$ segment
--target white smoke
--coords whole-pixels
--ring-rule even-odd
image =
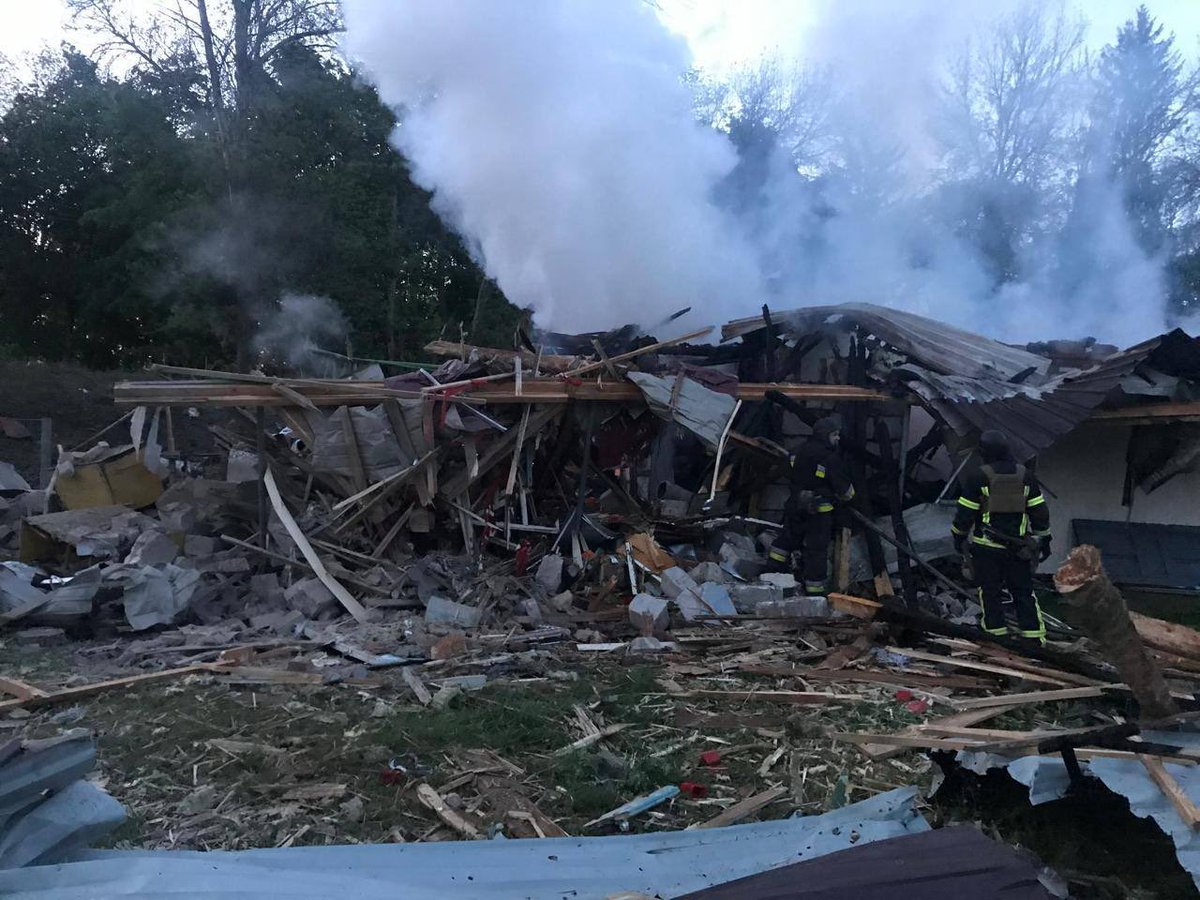
[[[711,200],[713,189],[737,161],[725,138],[693,120],[691,96],[681,77],[690,64],[686,44],[666,31],[649,4],[636,0],[556,0],[417,2],[346,0],[346,52],[365,67],[386,102],[404,111],[394,143],[411,160],[415,180],[433,193],[433,206],[464,238],[482,266],[514,303],[533,308],[538,325],[577,332],[628,322],[650,325],[680,307],[693,306],[693,321],[716,321],[756,307],[762,296],[752,255]]]
[[[347,332],[347,324],[336,304],[330,298],[310,295],[284,294],[277,307],[260,316],[259,326],[254,338],[254,345],[259,357],[259,364],[268,363],[273,367],[281,365],[304,374],[328,374],[331,358],[322,354],[321,350],[340,352]]]
[[[837,91],[828,117],[834,131],[819,180],[798,178],[794,159],[773,159],[764,185],[734,203],[728,178],[738,158],[727,136],[694,122],[692,95],[682,76],[691,64],[686,44],[666,28],[646,0],[345,0],[347,53],[374,79],[385,102],[402,111],[394,143],[409,158],[416,181],[433,193],[434,208],[463,236],[479,263],[515,304],[532,307],[539,325],[573,332],[632,322],[650,326],[678,307],[693,306],[691,324],[754,314],[764,300],[776,309],[859,300],[901,307],[1009,341],[1086,335],[1126,345],[1167,327],[1163,260],[1142,252],[1115,186],[1096,186],[1087,198],[1089,229],[1064,232],[1065,209],[1046,207],[1051,192],[1038,186],[1029,198],[999,196],[998,203],[1034,203],[1029,219],[1050,223],[1021,241],[1001,289],[980,252],[955,223],[957,209],[968,222],[981,206],[978,190],[948,171],[940,122],[948,69],[969,41],[985,39],[993,22],[1024,9],[1030,0],[904,0],[814,0],[810,28],[777,37],[783,55],[824,68]]]

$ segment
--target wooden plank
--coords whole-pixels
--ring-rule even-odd
[[[708,698],[735,701],[746,701],[757,700],[797,705],[823,705],[833,702],[864,702],[865,698],[854,696],[820,692],[772,691],[697,690],[686,692],[678,696]]]
[[[1002,675],[1009,677],[1054,685],[1058,687],[1068,687],[1061,680],[1025,671],[926,652],[898,647],[886,647],[888,652],[899,654],[914,659],[962,668]]]
[[[459,833],[470,839],[477,839],[481,837],[479,830],[473,824],[447,805],[439,793],[427,784],[423,783],[417,786],[416,794],[421,803],[436,814],[444,823]]]
[[[318,407],[308,398],[294,389],[284,384],[276,382],[271,385],[272,389],[281,396],[290,401],[291,404],[305,408],[314,411],[318,411]]]
[[[1177,403],[1159,403],[1126,407],[1118,409],[1104,409],[1093,412],[1091,419],[1112,423],[1125,422],[1131,420],[1158,420],[1200,416],[1200,402],[1179,402]]]
[[[404,667],[401,672],[401,676],[410,689],[412,690],[418,701],[423,706],[428,706],[432,699],[432,695],[424,684],[420,677],[409,667]]]
[[[608,737],[616,734],[630,727],[630,723],[619,723],[608,726],[554,751],[555,756],[566,755],[577,750],[586,748]]]
[[[956,701],[955,708],[962,710],[979,709],[996,706],[1017,706],[1058,701],[1102,697],[1106,691],[1124,689],[1124,684],[1090,687],[1081,687],[1003,695]]]
[[[71,702],[120,688],[138,686],[145,684],[187,676],[186,675],[221,671],[221,667],[205,664],[197,664],[188,666],[110,680],[49,692],[44,691],[39,695],[0,702],[0,713],[17,708],[33,708]]]
[[[876,601],[836,592],[828,593],[828,599],[833,608],[859,619],[873,619],[878,612],[882,608],[882,604]]]
[[[114,401],[120,405],[174,406],[295,407],[294,402],[276,392],[269,383],[231,383],[214,381],[125,381],[113,385]],[[637,386],[629,382],[587,381],[579,384],[551,379],[529,379],[524,381],[521,395],[516,394],[515,385],[482,385],[466,394],[441,397],[438,402],[470,403],[476,405],[499,403],[564,404],[573,401],[641,402],[644,398]],[[374,406],[388,399],[421,399],[420,392],[389,389],[381,382],[291,382],[287,384],[318,407]],[[844,385],[741,383],[735,388],[735,398],[750,402],[762,401],[767,390],[775,390],[797,401],[874,402],[907,402],[875,389]]]
[[[48,692],[20,680],[0,676],[0,691],[11,695],[19,699],[26,700],[37,697],[47,696]]]
[[[692,829],[704,829],[721,827],[737,823],[784,796],[788,791],[787,787],[780,785],[746,798],[730,807],[711,819],[693,826]]]
[[[773,677],[797,677],[805,680],[835,683],[869,683],[884,684],[900,687],[939,688],[974,690],[993,690],[996,682],[965,675],[942,675],[908,672],[895,672],[845,669],[839,670],[827,670],[812,668],[795,668],[749,664],[739,667],[739,671],[751,674]]]
[[[1170,773],[1166,769],[1161,759],[1146,755],[1137,755],[1152,780],[1167,799],[1171,802],[1179,816],[1189,828],[1195,830],[1200,823],[1200,810]]]
[[[958,713],[928,721],[922,725],[909,726],[902,730],[901,734],[919,735],[922,728],[933,726],[953,727],[958,726],[967,727],[1000,715],[1014,708],[1006,706]],[[860,752],[874,760],[881,760],[903,753],[905,748],[887,744],[876,743],[859,746]]]
[[[578,377],[596,370],[637,358],[657,351],[680,345],[689,341],[705,337],[715,329],[713,325],[672,339],[662,341],[621,354],[614,357],[602,357],[600,361],[587,364],[565,372],[563,377]]]
[[[567,371],[580,364],[581,360],[574,356],[545,354],[535,354],[526,350],[518,351],[484,347],[457,342],[438,340],[426,344],[423,350],[435,356],[466,359],[473,355],[484,363],[501,363],[511,367],[515,359],[520,359],[527,368],[535,369],[540,365],[542,372],[557,373]]]
[[[287,508],[281,496],[272,471],[268,468],[263,478],[269,497],[278,517],[316,576],[355,619],[361,623],[369,621],[370,617],[365,608],[331,575]]]

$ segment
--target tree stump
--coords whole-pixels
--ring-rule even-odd
[[[1174,715],[1179,711],[1156,664],[1147,652],[1132,622],[1123,596],[1105,574],[1098,549],[1088,544],[1075,547],[1055,575],[1055,585],[1075,614],[1077,622],[1087,635],[1099,644],[1104,655],[1117,669],[1137,700],[1143,717],[1157,719]]]

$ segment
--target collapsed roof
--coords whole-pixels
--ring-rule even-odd
[[[787,338],[799,342],[817,336],[832,338],[852,333],[873,345],[895,351],[901,358],[877,361],[870,372],[874,377],[911,392],[939,419],[964,438],[993,427],[1008,434],[1018,457],[1025,460],[1050,446],[1078,426],[1119,391],[1127,395],[1192,399],[1183,379],[1200,378],[1200,342],[1178,329],[1101,359],[1087,367],[1054,372],[1053,359],[908,312],[867,304],[844,304],[770,313],[771,324]],[[732,321],[721,330],[725,340],[762,333],[769,326],[763,316]]]

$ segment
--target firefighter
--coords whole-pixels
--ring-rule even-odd
[[[963,484],[952,529],[956,550],[964,556],[969,549],[969,565],[979,590],[982,630],[993,635],[1008,634],[1003,604],[1003,595],[1006,589],[1015,604],[1018,636],[1045,643],[1045,627],[1041,610],[1033,590],[1033,573],[1037,563],[1048,557],[1051,540],[1049,510],[1036,478],[1031,470],[1015,461],[1007,436],[998,431],[988,429],[980,436],[979,449],[983,464],[978,472]]]
[[[839,450],[841,420],[831,415],[816,421],[811,436],[791,459],[791,491],[784,513],[784,528],[769,550],[769,559],[778,566],[786,568],[794,551],[802,551],[804,591],[808,596],[825,595],[828,568],[829,550],[834,528],[833,523],[835,503],[850,500],[855,494]]]

